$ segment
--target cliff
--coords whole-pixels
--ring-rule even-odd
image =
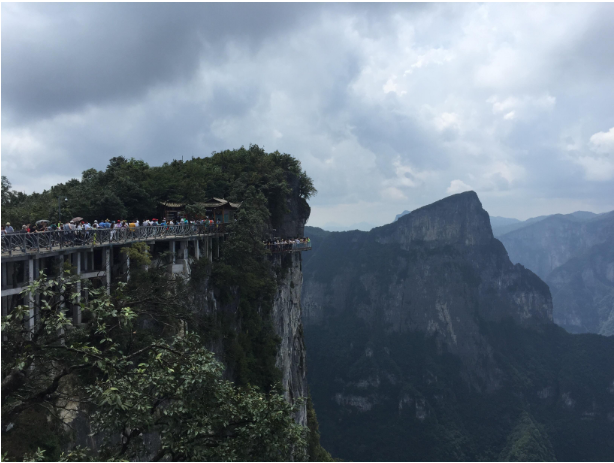
[[[323,445],[339,458],[355,461],[552,459],[582,459],[607,460],[614,449],[614,444],[593,445],[593,441],[607,442],[614,416],[614,362],[614,340],[597,336],[573,337],[552,323],[552,302],[548,286],[530,270],[511,262],[503,245],[492,234],[489,218],[474,191],[443,199],[399,218],[396,222],[367,232],[333,233],[307,227],[306,232],[312,239],[313,253],[304,261],[303,314],[309,369],[307,377],[319,418]]]
[[[276,365],[282,373],[282,385],[286,399],[292,403],[298,398],[307,398],[306,375],[306,355],[303,336],[301,305],[301,295],[303,280],[301,268],[301,253],[295,253],[283,258],[289,262],[284,274],[278,282],[278,288],[273,305],[272,316],[276,334],[281,338],[276,358]],[[297,422],[303,425],[307,424],[306,403],[301,406],[296,418]]]
[[[365,232],[334,233],[316,249],[305,269],[304,320],[306,325],[321,323],[327,314],[339,314],[343,311],[351,311],[368,323],[376,324],[391,332],[407,332],[413,330],[435,333],[454,352],[476,353],[479,343],[479,319],[500,320],[508,317],[522,323],[544,323],[552,320],[552,305],[548,287],[528,269],[511,263],[502,244],[493,237],[488,217],[474,191],[449,197],[399,218],[397,222]]]

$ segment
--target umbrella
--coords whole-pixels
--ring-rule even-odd
[[[72,221],[69,222],[78,222],[84,219],[81,217],[76,217],[70,220]]]
[[[50,221],[45,219],[40,220],[36,221],[36,223],[37,225],[43,223],[50,223]]]

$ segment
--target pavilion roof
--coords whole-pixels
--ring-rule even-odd
[[[237,209],[241,206],[242,202],[236,203],[230,202],[224,199],[214,197],[198,204],[201,206],[209,208],[217,208],[225,206],[228,206],[232,208]]]
[[[178,203],[167,201],[162,201],[159,203],[167,207],[175,207],[173,208],[182,207],[186,205],[182,203]]]

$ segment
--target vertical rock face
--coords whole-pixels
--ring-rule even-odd
[[[305,362],[305,352],[301,314],[301,293],[303,280],[301,268],[301,258],[300,253],[294,253],[281,258],[289,261],[289,267],[281,271],[285,273],[278,282],[278,290],[274,301],[272,317],[276,333],[281,339],[276,361],[276,365],[282,373],[282,384],[285,396],[292,404],[296,398],[306,397]],[[296,416],[297,422],[303,425],[307,425],[306,404],[303,404]]]
[[[282,373],[282,384],[286,398],[290,403],[294,403],[295,399],[307,396],[305,350],[303,336],[301,297],[303,282],[301,259],[301,253],[291,253],[286,255],[274,256],[275,262],[274,268],[277,274],[277,291],[273,305],[272,318],[276,333],[281,339],[276,361],[276,365]],[[293,191],[286,201],[286,213],[282,218],[279,224],[274,224],[277,228],[276,235],[285,238],[303,237],[305,224],[310,214],[310,208],[305,199],[301,198],[299,194],[299,182],[296,176],[291,175],[288,182]],[[300,408],[295,418],[299,424],[307,425],[306,402]]]
[[[351,232],[331,234],[310,259],[305,271],[306,279],[303,298],[305,324],[319,324],[328,316],[350,311],[366,321],[392,332],[420,331],[437,334],[453,352],[464,352],[472,356],[480,344],[477,317],[492,321],[511,318],[520,323],[539,323],[552,321],[552,305],[548,287],[534,274],[520,265],[512,265],[501,243],[493,237],[488,215],[473,191],[449,197],[404,216],[394,223],[365,232]]]
[[[287,211],[273,226],[276,230],[275,235],[284,238],[304,237],[304,227],[310,215],[310,207],[305,199],[300,197],[299,192],[299,178],[292,174],[289,174],[287,180],[289,185],[292,190],[292,194],[288,196],[285,206]]]

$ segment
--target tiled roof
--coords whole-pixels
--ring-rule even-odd
[[[166,201],[164,202],[160,202],[160,204],[161,204],[168,207],[182,207],[186,205],[181,203],[177,203]]]

